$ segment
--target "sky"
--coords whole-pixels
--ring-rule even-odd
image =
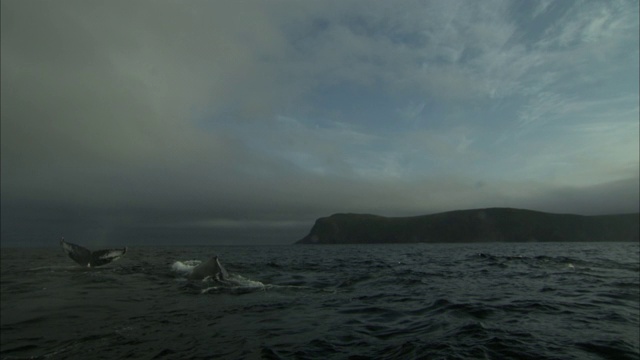
[[[639,5],[637,0],[550,1],[452,0],[414,1],[297,1],[1,0],[1,158],[2,246],[57,244],[59,236],[84,245],[289,244],[305,236],[317,218],[343,212],[407,216],[470,208],[509,207],[585,215],[639,212]]]

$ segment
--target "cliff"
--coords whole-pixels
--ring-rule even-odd
[[[464,210],[412,217],[387,217],[365,214],[336,214],[318,219],[307,236],[295,243],[300,244],[348,244],[371,243],[413,243],[424,242],[428,243],[445,242],[526,242],[530,241],[545,242],[571,241],[575,242],[592,241],[639,241],[639,214],[588,216],[565,214],[556,214],[527,210],[504,208],[490,208],[487,209]]]

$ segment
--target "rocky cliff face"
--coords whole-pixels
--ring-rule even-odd
[[[504,208],[491,208],[489,209],[465,210],[413,217],[401,217],[393,218],[364,214],[337,214],[318,219],[308,235],[296,243],[301,244],[343,244],[366,243],[405,243],[428,242],[479,242],[502,241],[506,242],[549,241],[639,241],[639,214],[608,215],[602,216],[587,216],[547,213],[527,210]]]

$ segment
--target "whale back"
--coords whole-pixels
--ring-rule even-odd
[[[193,269],[189,277],[192,279],[203,279],[207,277],[214,277],[219,280],[224,280],[228,278],[228,274],[226,270],[219,261],[218,256],[214,256],[207,261],[200,264]]]

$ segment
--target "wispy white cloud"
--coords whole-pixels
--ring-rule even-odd
[[[534,18],[537,17],[545,13],[548,9],[551,4],[552,4],[553,0],[542,0],[538,1],[534,10],[532,14],[530,15]]]
[[[633,11],[638,9],[638,2],[628,1],[621,1],[609,3],[583,1],[578,3],[565,12],[561,19],[545,30],[545,38],[537,45],[546,48],[560,48],[578,46],[583,43],[590,43],[608,41],[635,29],[638,23],[637,14]]]

